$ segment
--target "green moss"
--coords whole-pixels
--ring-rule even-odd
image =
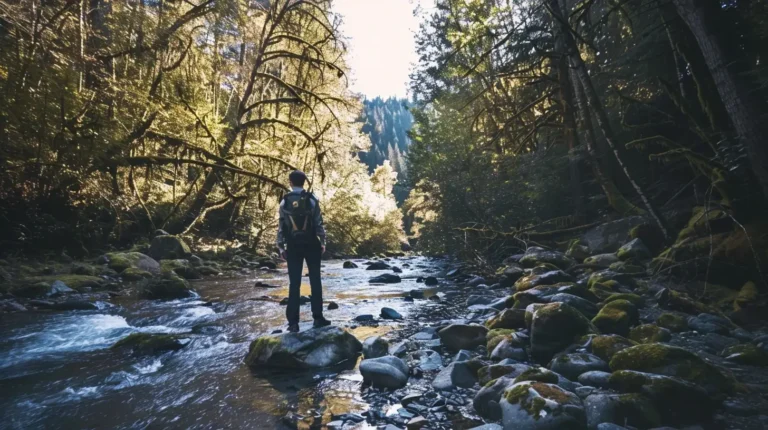
[[[478,378],[481,384],[491,380],[494,380],[513,372],[517,370],[517,368],[513,366],[497,364],[495,365],[487,366],[480,368],[477,372]]]
[[[619,300],[624,300],[628,301],[637,307],[641,307],[645,305],[645,300],[640,296],[636,294],[628,293],[615,293],[608,296],[605,300],[604,298],[604,303],[608,303]]]
[[[592,322],[602,333],[611,333],[626,336],[629,332],[630,326],[637,323],[639,316],[637,309],[633,304],[626,300],[616,300],[606,304],[593,319]]]
[[[486,348],[489,354],[496,348],[501,341],[505,339],[510,337],[515,331],[514,329],[492,329],[487,333],[486,338],[487,343]]]
[[[597,356],[606,361],[610,361],[613,356],[620,351],[636,345],[637,343],[621,336],[617,335],[600,335],[592,338],[591,347],[592,353]]]
[[[506,309],[485,322],[485,326],[489,329],[510,329],[523,327],[524,323],[524,310],[518,309]]]
[[[504,397],[507,402],[511,404],[517,404],[523,399],[528,396],[529,392],[529,384],[522,384],[520,385],[516,385],[505,391]]]
[[[679,332],[684,331],[688,329],[688,325],[687,320],[683,317],[677,314],[671,313],[664,313],[657,318],[656,323],[659,327],[665,328],[673,332]]]
[[[532,368],[525,371],[515,378],[514,382],[517,383],[527,381],[534,381],[555,384],[558,382],[558,378],[555,373],[541,368]]]
[[[639,343],[651,343],[666,342],[671,339],[670,331],[653,324],[644,324],[631,329],[629,337],[632,340]]]
[[[120,275],[124,280],[131,281],[135,281],[139,280],[152,278],[154,276],[150,272],[144,271],[133,267],[129,267],[123,271]]]
[[[727,360],[735,363],[758,366],[768,366],[768,353],[754,345],[750,344],[744,344],[742,345],[736,345],[725,349],[721,354]]]
[[[25,284],[42,283],[48,283],[49,285],[58,280],[62,282],[74,290],[81,291],[87,288],[101,288],[106,285],[106,281],[100,277],[82,275],[66,274],[59,275],[38,276],[25,279],[21,282]]]
[[[759,293],[758,289],[756,285],[753,281],[749,281],[741,287],[737,296],[733,302],[733,307],[734,311],[740,311],[741,309],[754,303],[758,297]]]

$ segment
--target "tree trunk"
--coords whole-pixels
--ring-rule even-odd
[[[691,30],[697,41],[721,99],[737,134],[740,140],[745,147],[749,156],[753,172],[761,187],[764,195],[768,199],[768,139],[768,135],[760,122],[759,112],[750,94],[738,85],[734,76],[727,68],[727,62],[725,53],[715,34],[711,30],[707,16],[707,11],[704,6],[702,0],[674,0],[678,13]]]
[[[649,214],[657,225],[666,240],[669,236],[663,219],[651,202],[640,185],[633,177],[623,159],[621,152],[623,148],[618,145],[606,112],[595,89],[571,32],[572,30],[566,19],[561,12],[561,8],[557,2],[552,2],[551,12],[556,20],[560,21],[568,52],[569,63],[573,72],[583,87],[584,95],[589,106],[594,112],[599,127],[608,145],[612,151],[619,165],[644,204]]]

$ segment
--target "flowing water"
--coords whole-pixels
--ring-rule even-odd
[[[289,411],[326,418],[332,414],[365,410],[366,406],[359,396],[361,379],[357,371],[334,369],[304,372],[252,371],[242,363],[250,342],[257,337],[284,328],[284,307],[263,297],[281,298],[287,295],[287,276],[283,267],[272,273],[258,271],[232,278],[212,278],[192,283],[200,297],[170,301],[152,301],[123,298],[102,304],[100,311],[48,312],[26,312],[0,316],[0,428],[19,429],[48,428],[282,428],[281,418]],[[381,273],[361,269],[343,269],[341,261],[323,262],[324,300],[337,302],[341,307],[325,314],[338,325],[351,326],[350,320],[360,314],[378,314],[382,306],[393,307],[407,318],[419,306],[402,300],[403,293],[424,286],[416,283],[416,277],[432,274],[441,269],[441,262],[420,257],[393,259],[394,265],[402,268],[403,283],[371,286],[368,277]],[[188,344],[178,352],[138,358],[108,349],[118,340],[134,332],[188,334]],[[361,339],[396,327],[398,323],[390,322],[377,327],[358,327],[350,330]],[[302,306],[302,331],[312,326],[309,304]],[[258,280],[278,288],[253,287]],[[309,285],[302,285],[303,294],[309,294]]]

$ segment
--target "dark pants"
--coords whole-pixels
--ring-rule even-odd
[[[287,319],[289,324],[298,323],[300,314],[300,290],[303,266],[304,261],[306,260],[309,274],[311,290],[311,306],[313,318],[321,318],[323,313],[322,285],[321,280],[321,251],[319,246],[311,246],[303,247],[289,246],[287,252],[287,260],[290,286],[289,287],[289,298],[286,313]]]

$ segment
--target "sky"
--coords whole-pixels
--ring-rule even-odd
[[[406,98],[410,71],[418,59],[415,48],[414,33],[418,30],[419,18],[413,16],[413,12],[422,0],[334,0],[334,10],[343,17],[342,31],[349,43],[350,52],[347,58],[351,70],[350,79],[350,88],[354,91],[363,94],[368,98],[396,96],[402,98]]]

